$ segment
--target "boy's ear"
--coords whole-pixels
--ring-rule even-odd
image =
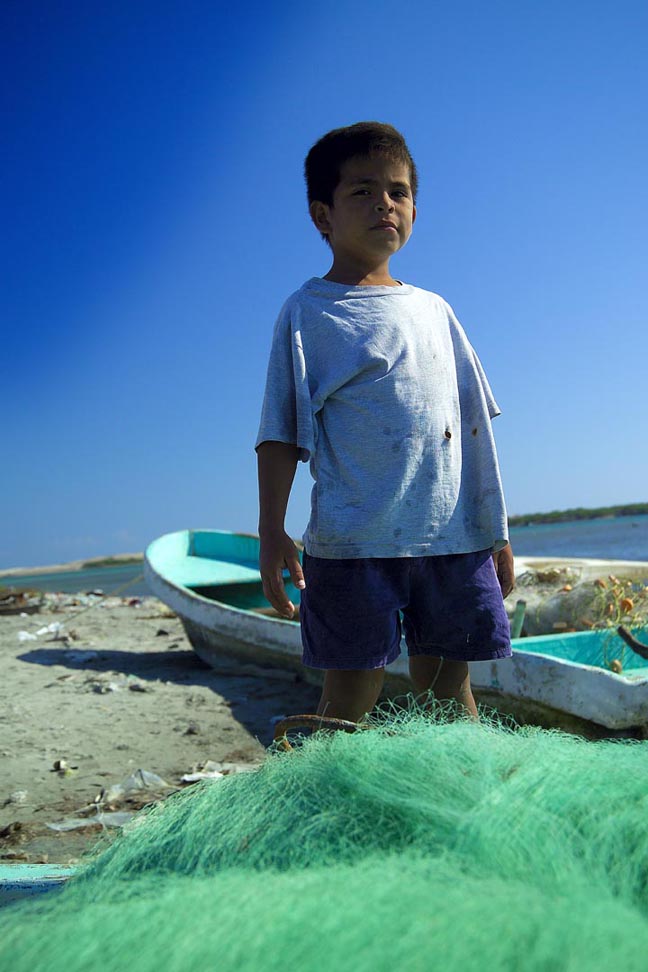
[[[417,206],[413,205],[412,214],[412,225],[413,225],[416,219],[417,211],[416,207]]]
[[[329,206],[323,202],[317,201],[313,201],[309,207],[310,216],[316,228],[325,235],[329,235],[331,228],[329,218]]]

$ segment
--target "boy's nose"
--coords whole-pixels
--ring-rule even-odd
[[[376,202],[375,208],[377,212],[389,212],[394,210],[394,204],[389,196],[385,196],[384,198]]]

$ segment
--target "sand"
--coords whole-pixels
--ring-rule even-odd
[[[37,614],[0,615],[1,680],[0,685],[0,864],[13,862],[73,864],[101,838],[109,839],[124,818],[110,814],[128,814],[187,785],[181,777],[203,769],[225,772],[242,771],[259,764],[272,737],[274,719],[285,714],[315,712],[319,691],[291,672],[269,669],[261,674],[228,659],[218,671],[203,665],[189,645],[179,620],[156,598],[122,598],[47,594]],[[508,600],[511,612],[518,597],[526,598],[528,622],[538,617],[538,605],[557,601],[544,623],[546,631],[566,626],[573,613],[568,604],[586,586],[591,597],[593,578],[614,571],[621,576],[648,576],[648,564],[539,558],[517,559],[518,588]],[[131,778],[131,784],[146,783],[146,789],[119,794],[115,789]],[[162,779],[155,786],[149,773]],[[56,825],[75,829],[55,830]]]
[[[228,661],[221,672],[204,666],[192,650],[177,619],[157,599],[77,598],[70,595],[48,595],[42,610],[32,615],[0,616],[0,651],[3,657],[0,690],[0,862],[73,864],[103,836],[116,833],[110,813],[129,813],[186,785],[181,776],[201,769],[210,760],[221,772],[241,771],[259,763],[272,737],[273,718],[290,713],[315,711],[318,689],[299,680],[294,673],[268,671],[263,677],[247,673],[245,665]],[[121,795],[109,792],[135,774],[135,782],[149,781],[153,773],[169,785]],[[31,640],[19,640],[19,631],[31,634],[58,622],[63,632],[49,631]],[[49,826],[93,821],[94,825],[58,832]]]

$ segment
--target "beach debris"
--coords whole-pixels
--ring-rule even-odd
[[[88,690],[96,694],[107,694],[127,689],[137,692],[141,692],[152,691],[148,687],[135,680],[133,676],[125,675],[117,675],[116,678],[114,673],[109,673],[103,677],[95,675],[89,676],[85,681]]]
[[[52,772],[57,772],[62,777],[68,777],[78,770],[78,766],[70,766],[65,759],[56,759],[53,763]]]
[[[156,633],[156,637],[164,636],[168,636],[169,632],[165,629],[163,628],[159,628]]]
[[[36,630],[36,636],[41,637],[50,634],[54,636],[47,640],[63,640],[67,639],[67,635],[61,622],[53,622]]]
[[[614,659],[609,663],[609,667],[611,671],[617,674],[621,674],[623,670],[622,662],[618,659]]]
[[[196,766],[192,772],[183,775],[180,780],[184,783],[192,783],[207,779],[219,779],[229,775],[245,772],[250,772],[256,770],[260,764],[220,762],[208,760],[203,763]]]
[[[138,597],[132,597],[125,600],[127,605],[133,607],[140,607],[142,604],[142,599]]]
[[[218,779],[223,778],[225,774],[218,768],[220,764],[207,759],[198,769],[190,773],[184,774],[181,778],[182,783],[192,783],[207,779]]]
[[[159,792],[163,790],[173,789],[174,785],[167,782],[158,775],[140,768],[121,782],[101,791],[96,803],[117,804],[133,794],[145,792]]]
[[[26,803],[28,794],[28,791],[24,790],[16,790],[9,794],[1,806],[6,807],[12,805],[22,805]]]
[[[19,821],[12,821],[0,830],[0,841],[12,844],[21,843],[25,841],[26,837],[25,828],[23,823]]]
[[[573,590],[573,585],[569,584],[566,584],[560,589],[564,592],[568,592]]]
[[[108,694],[112,692],[120,691],[123,685],[115,681],[110,681],[90,679],[87,683],[89,690],[96,694]]]
[[[619,606],[621,610],[624,614],[630,613],[634,608],[634,603],[632,599],[628,597],[624,597],[620,602]]]
[[[61,622],[53,622],[48,625],[43,626],[34,632],[29,632],[21,629],[18,633],[18,638],[19,642],[35,641],[47,635],[52,635],[46,640],[51,641],[62,641],[67,643],[70,637],[64,628]]]
[[[194,722],[190,722],[184,732],[184,735],[197,735],[201,732],[200,728],[198,724]]]
[[[18,614],[23,617],[36,613],[40,610],[44,597],[43,593],[28,589],[12,589],[0,588],[0,614],[9,615]]]
[[[46,826],[50,829],[59,832],[64,832],[96,826],[100,826],[104,828],[111,827],[122,827],[133,819],[135,813],[128,811],[116,811],[114,812],[99,812],[91,816],[79,818],[68,818],[56,823],[47,823]]]

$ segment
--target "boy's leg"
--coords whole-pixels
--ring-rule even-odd
[[[410,675],[417,694],[432,691],[435,698],[440,701],[455,700],[473,719],[478,719],[477,707],[472,693],[468,665],[466,661],[455,661],[422,654],[410,655],[409,662]]]
[[[357,722],[366,714],[372,710],[378,699],[384,682],[384,668],[366,670],[326,670],[321,697],[316,714],[332,718],[337,718]]]

